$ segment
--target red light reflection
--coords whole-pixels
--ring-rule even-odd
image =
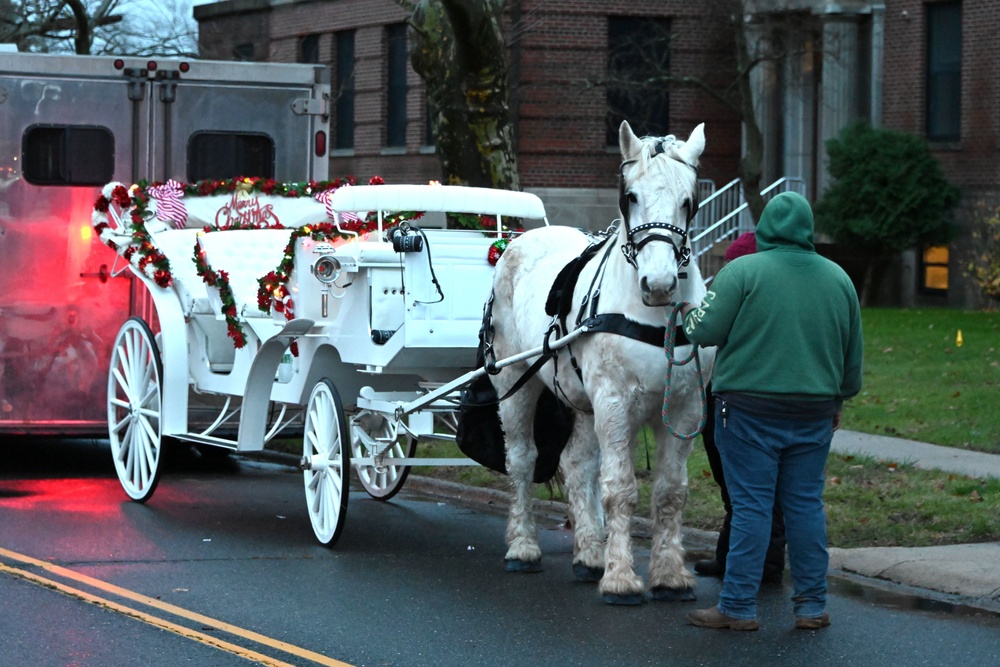
[[[9,480],[0,482],[0,507],[16,510],[28,510],[43,509],[62,512],[95,516],[108,517],[121,514],[121,508],[123,501],[122,492],[116,480],[71,478],[67,479]]]

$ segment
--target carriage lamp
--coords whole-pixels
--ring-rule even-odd
[[[328,284],[334,283],[338,279],[341,274],[342,269],[340,261],[335,257],[326,255],[321,257],[314,263],[312,271],[315,276],[322,282]]]

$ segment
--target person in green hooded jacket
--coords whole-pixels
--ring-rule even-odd
[[[688,613],[688,621],[699,627],[757,630],[756,603],[770,531],[773,504],[776,498],[784,514],[796,628],[817,629],[831,624],[826,608],[828,556],[825,515],[822,500],[824,469],[834,430],[839,427],[843,403],[861,389],[863,342],[860,308],[854,284],[840,266],[815,253],[813,212],[806,198],[791,192],[777,195],[766,206],[755,231],[757,251],[721,268],[701,305],[683,304],[684,330],[689,340],[701,346],[719,346],[712,381],[715,399],[716,438],[733,508],[729,553],[718,606]]]

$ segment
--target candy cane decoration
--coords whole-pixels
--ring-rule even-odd
[[[172,222],[177,229],[185,229],[187,221],[187,210],[181,199],[184,195],[182,184],[170,178],[165,184],[152,186],[148,190],[149,196],[157,201],[156,214],[160,220]]]

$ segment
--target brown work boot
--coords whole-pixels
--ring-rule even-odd
[[[740,631],[755,631],[759,629],[759,622],[755,619],[739,619],[728,616],[719,611],[717,607],[712,607],[693,611],[687,614],[687,618],[690,623],[699,627],[722,629],[728,629]]]
[[[795,626],[797,629],[810,630],[815,630],[827,627],[831,625],[831,620],[828,612],[824,612],[820,617],[798,617],[795,621]]]

